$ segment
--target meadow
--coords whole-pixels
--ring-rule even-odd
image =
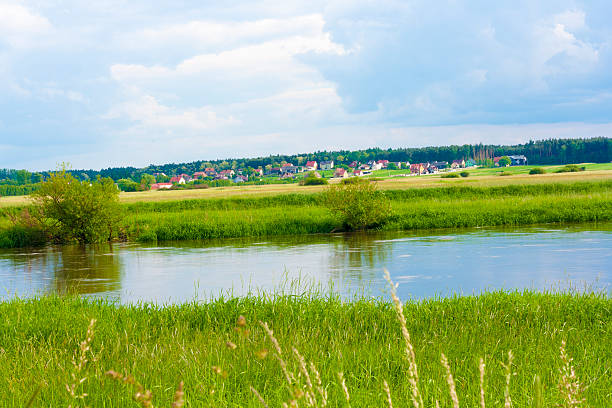
[[[461,183],[407,189],[383,190],[391,205],[391,210],[383,223],[376,228],[383,230],[402,230],[535,224],[542,223],[566,223],[612,221],[612,180],[582,182],[510,184],[498,186],[480,186]],[[342,221],[328,209],[322,192],[307,194],[252,195],[217,198],[168,201],[139,201],[123,204],[124,218],[121,235],[124,239],[144,241],[204,240],[208,239],[339,232],[343,230]],[[12,227],[11,220],[22,212],[27,206],[13,206],[0,209],[0,247],[17,247],[36,243],[42,238],[36,232],[21,226]]]
[[[4,406],[101,406],[192,406],[251,407],[291,405],[293,399],[302,406],[384,406],[409,407],[416,384],[424,407],[454,407],[447,368],[441,363],[442,353],[446,356],[457,401],[464,407],[503,407],[510,398],[512,406],[525,407],[579,406],[569,404],[563,395],[585,400],[587,407],[609,407],[612,400],[612,299],[603,293],[587,292],[559,293],[499,292],[409,302],[403,307],[384,299],[358,298],[346,302],[331,294],[309,288],[296,295],[261,293],[239,298],[228,296],[213,300],[160,307],[150,304],[119,306],[108,300],[49,296],[32,299],[13,299],[0,303],[0,368],[0,391]],[[563,360],[560,348],[565,341],[567,354]]]

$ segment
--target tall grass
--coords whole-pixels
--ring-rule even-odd
[[[458,227],[467,227],[608,221],[612,220],[612,180],[596,182],[556,183],[489,187],[454,186],[397,190],[388,190],[383,193],[390,199],[391,210],[386,220],[376,228],[387,230],[401,230]],[[186,240],[322,233],[342,230],[342,225],[326,206],[323,194],[280,194],[272,196],[151,202],[142,202],[123,205],[125,216],[123,228],[126,237],[131,240],[149,241]],[[8,220],[24,208],[0,208],[0,247],[15,247],[40,243],[44,238],[38,232],[14,226]]]
[[[569,391],[575,398],[585,398],[587,407],[609,407],[612,400],[612,318],[612,298],[597,293],[536,293],[527,291],[489,293],[476,296],[424,300],[403,305],[378,299],[355,299],[346,303],[331,294],[307,292],[299,296],[256,295],[161,307],[149,304],[118,306],[106,300],[48,297],[33,299],[14,299],[0,304],[0,397],[3,406],[24,406],[37,389],[34,406],[75,406],[75,397],[87,394],[79,405],[115,407],[134,406],[133,397],[147,399],[156,406],[169,406],[179,398],[188,406],[261,406],[261,400],[271,407],[297,399],[302,407],[310,397],[321,407],[324,398],[328,406],[414,406],[415,399],[424,407],[453,406],[455,397],[461,407],[480,407],[483,395],[487,407],[504,406],[509,397],[514,407],[567,405]],[[399,311],[404,315],[405,332],[397,315]],[[451,375],[456,396],[448,391]]]

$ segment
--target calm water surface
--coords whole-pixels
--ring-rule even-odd
[[[202,299],[230,291],[237,296],[249,291],[278,289],[285,282],[300,278],[304,284],[314,283],[333,288],[344,296],[356,293],[364,293],[369,296],[382,296],[386,285],[382,277],[383,268],[387,268],[399,284],[399,294],[403,299],[420,298],[457,293],[469,294],[493,289],[534,288],[540,290],[587,285],[610,292],[612,285],[612,224],[561,227],[555,226],[505,229],[488,229],[429,231],[425,233],[344,234],[255,239],[228,240],[209,242],[183,242],[165,245],[118,244],[97,246],[52,246],[42,249],[0,251],[0,289],[2,298],[49,293],[77,292],[85,295],[108,296],[125,303],[143,301],[163,303]]]

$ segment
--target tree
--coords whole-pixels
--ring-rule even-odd
[[[499,165],[502,167],[506,167],[510,165],[511,164],[511,160],[508,156],[504,156],[499,159]]]
[[[346,184],[342,183],[330,186],[325,193],[325,201],[327,205],[339,218],[343,225],[344,229],[353,230],[359,230],[377,227],[384,223],[388,217],[391,210],[389,200],[384,193],[378,190],[376,184],[360,178],[358,182],[350,183]]]
[[[132,192],[137,191],[140,189],[140,185],[132,180],[128,178],[129,179],[122,178],[117,181],[117,184],[120,190],[124,192]]]
[[[32,209],[32,215],[38,222],[45,232],[54,240],[63,242],[70,241],[76,241],[80,243],[90,243],[111,240],[117,231],[121,216],[121,211],[118,201],[119,191],[111,178],[99,178],[92,182],[81,182],[69,173],[64,166],[60,171],[51,174],[49,178],[42,182],[39,189],[31,194],[33,204]]]
[[[388,162],[387,169],[392,170],[396,170],[398,169],[397,165],[394,162],[390,162],[389,164]]]
[[[144,173],[141,177],[140,183],[141,189],[145,191],[150,190],[152,183],[153,185],[156,181],[154,176]]]

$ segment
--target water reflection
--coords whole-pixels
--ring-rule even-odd
[[[382,278],[383,267],[390,270],[396,281],[400,283],[399,294],[403,299],[446,295],[457,292],[469,294],[487,289],[536,288],[565,287],[571,282],[586,282],[607,289],[612,282],[612,224],[572,226],[556,229],[548,227],[426,231],[417,233],[401,232],[370,234],[363,233],[190,242],[161,245],[118,244],[97,246],[66,246],[50,247],[40,250],[18,250],[0,251],[0,287],[9,291],[4,298],[17,294],[25,296],[43,292],[72,293],[117,297],[122,302],[150,301],[161,302],[181,302],[229,291],[236,295],[242,295],[253,289],[273,290],[289,279],[300,277],[326,285],[330,282],[343,295],[364,291],[375,296],[380,296],[386,284]]]

